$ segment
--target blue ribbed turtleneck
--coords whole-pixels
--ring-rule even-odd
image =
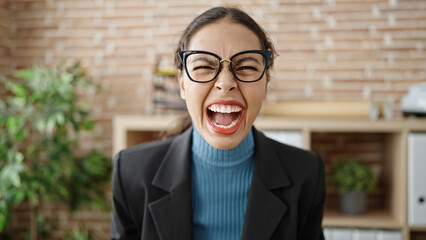
[[[254,140],[252,130],[239,145],[232,149],[225,150],[214,148],[205,141],[193,126],[192,157],[192,193],[194,240],[233,240],[240,239],[242,231],[247,201],[253,170]]]

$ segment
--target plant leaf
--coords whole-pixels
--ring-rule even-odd
[[[7,89],[8,89],[14,93],[17,97],[22,98],[26,97],[26,90],[24,86],[20,84],[10,81],[8,81],[6,85]]]
[[[7,223],[7,218],[9,214],[9,209],[5,200],[5,199],[0,198],[0,233],[6,227]]]

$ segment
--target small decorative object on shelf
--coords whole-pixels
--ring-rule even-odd
[[[426,117],[426,82],[421,82],[423,83],[416,84],[410,87],[408,92],[401,100],[401,109],[403,113],[403,115],[407,117],[409,116]]]
[[[363,163],[354,158],[348,158],[334,164],[332,167],[331,178],[332,183],[337,189],[340,195],[340,212],[344,214],[353,215],[363,214],[366,210],[366,193],[373,190],[377,183],[377,176],[373,172],[370,166]]]
[[[157,62],[157,65],[154,72],[153,84],[154,90],[153,99],[153,103],[155,107],[155,114],[173,114],[181,111],[186,109],[185,102],[180,98],[179,87],[176,75],[177,74],[176,70],[166,56],[162,56]]]

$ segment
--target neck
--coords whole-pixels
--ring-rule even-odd
[[[252,130],[248,133],[246,137],[235,147],[231,149],[219,149],[215,148],[205,141],[199,133],[194,126],[192,136],[193,134],[192,150],[193,158],[204,162],[211,165],[219,167],[230,167],[242,164],[249,159],[253,155],[254,151],[254,139],[253,135]]]

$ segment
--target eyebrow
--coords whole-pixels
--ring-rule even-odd
[[[217,65],[215,62],[210,59],[206,57],[201,57],[201,56],[191,61],[190,63],[193,63],[199,61],[204,61],[208,63],[209,64],[213,65]]]
[[[254,61],[259,64],[261,64],[256,58],[247,56],[248,57],[244,57],[244,58],[238,60],[235,64],[239,64],[246,61]]]

